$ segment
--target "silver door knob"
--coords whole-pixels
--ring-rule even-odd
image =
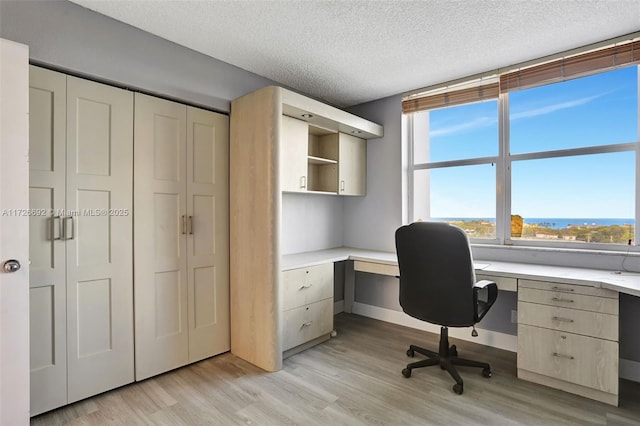
[[[12,273],[18,271],[21,267],[20,261],[13,259],[4,262],[2,268],[4,273]]]

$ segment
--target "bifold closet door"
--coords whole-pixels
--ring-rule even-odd
[[[32,66],[30,70],[30,184],[29,194],[30,236],[30,302],[31,416],[134,381],[133,324],[132,218],[133,95],[126,91]]]
[[[62,238],[66,241],[67,294],[68,403],[134,381],[132,221],[133,135],[133,93],[124,90],[72,77],[67,77],[67,176],[66,207],[71,213],[62,218]]]
[[[66,143],[66,75],[36,67],[30,66],[29,117],[29,208],[34,212],[29,218],[30,294],[30,364],[31,368],[30,401],[30,413],[34,415],[59,407],[67,403],[67,378],[66,267],[65,243],[59,232],[61,218],[59,212],[65,209]]]
[[[229,312],[228,197],[228,116],[136,93],[135,104],[135,174],[134,178],[135,228],[134,234],[135,276],[136,379],[140,380],[230,350]]]
[[[190,226],[187,241],[189,340],[189,362],[193,362],[230,350],[229,300],[229,228],[228,135],[229,121],[227,116],[187,106],[187,214]]]
[[[187,275],[186,235],[187,231],[186,188],[186,106],[140,94],[135,94],[135,137],[134,158],[135,162],[134,193],[135,223],[134,229],[135,283],[136,379],[140,380],[186,364],[188,360]]]

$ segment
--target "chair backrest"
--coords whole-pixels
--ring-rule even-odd
[[[458,227],[444,223],[434,222],[416,222],[397,229],[395,235],[400,277],[400,304],[407,314],[419,319],[444,326],[469,326],[474,324],[474,309],[473,286],[475,282],[475,276],[472,257],[468,238],[465,232]]]

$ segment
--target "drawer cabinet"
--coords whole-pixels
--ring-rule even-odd
[[[286,310],[298,307],[317,301],[333,297],[333,263],[327,263],[306,268],[302,268],[285,271],[282,274],[283,296],[283,310]]]
[[[524,325],[518,325],[518,368],[524,369],[572,383],[610,393],[618,393],[618,343],[613,341],[583,336],[577,334]]]
[[[310,341],[319,337],[330,333],[333,329],[333,299],[326,299],[314,303],[285,311],[283,315],[284,327],[283,350],[285,351]]]
[[[615,405],[618,403],[618,293],[610,290],[581,286],[529,280],[518,280],[518,377]]]
[[[293,269],[282,272],[282,305],[283,313],[282,337],[282,350],[289,355],[306,348],[324,337],[328,338],[333,328],[333,287],[334,283],[333,262],[304,268]]]

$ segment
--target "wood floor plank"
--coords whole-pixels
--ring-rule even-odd
[[[640,425],[640,384],[621,380],[620,407],[614,407],[554,389],[517,379],[516,357],[514,353],[454,339],[461,357],[489,362],[494,376],[488,379],[482,376],[478,368],[459,367],[464,383],[464,395],[455,395],[452,390],[453,381],[447,372],[437,367],[414,370],[409,380],[399,373],[412,359],[406,356],[407,347],[412,344],[437,350],[438,335],[350,314],[340,314],[335,317],[336,338],[286,359],[280,372],[268,373],[228,353],[202,361],[174,371],[123,387],[33,418],[32,425],[324,425],[617,425],[621,426]]]

